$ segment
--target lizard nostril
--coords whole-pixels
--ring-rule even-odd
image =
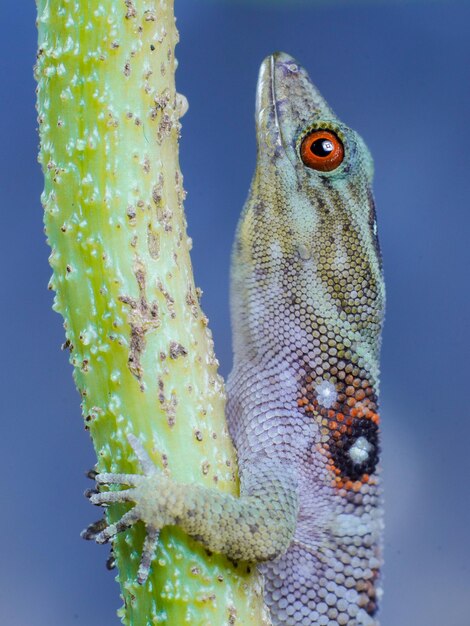
[[[307,167],[320,171],[331,171],[337,168],[342,162],[344,158],[344,148],[342,143],[338,137],[332,132],[327,130],[316,130],[306,135],[301,144],[300,151],[300,155],[303,162]]]

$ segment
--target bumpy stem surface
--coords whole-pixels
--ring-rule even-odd
[[[180,482],[195,482],[237,494],[236,460],[224,423],[224,395],[206,319],[200,309],[192,275],[183,206],[184,192],[178,162],[179,119],[184,105],[174,86],[176,31],[172,0],[38,0],[39,49],[37,66],[39,123],[41,143],[40,159],[45,177],[43,200],[53,276],[49,286],[56,291],[54,309],[62,314],[77,387],[81,395],[84,420],[91,434],[101,472],[133,472],[140,471],[125,436],[130,433],[140,437],[153,460]],[[125,624],[211,625],[265,623],[258,580],[245,564],[235,566],[219,555],[208,555],[201,546],[174,528],[164,529],[149,581],[141,587],[136,580],[145,529],[139,524],[116,539],[115,550],[124,605],[119,614]],[[110,522],[123,513],[122,505],[109,508]]]

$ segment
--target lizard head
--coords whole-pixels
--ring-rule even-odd
[[[353,350],[373,370],[378,368],[378,350],[385,297],[372,187],[373,163],[369,151],[360,136],[338,119],[298,62],[285,53],[275,53],[265,59],[260,68],[257,93],[256,116],[258,150],[257,165],[248,200],[240,221],[234,253],[232,299],[236,307],[238,301],[258,319],[257,328],[262,328],[260,317],[254,308],[272,306],[274,314],[294,308],[305,310],[312,321],[310,331],[322,321],[329,328],[340,328],[340,335],[352,337]]]

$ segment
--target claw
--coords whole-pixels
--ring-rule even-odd
[[[109,556],[106,562],[106,567],[108,570],[112,570],[115,569],[116,565],[116,560],[113,551],[111,547],[111,551]]]
[[[93,504],[100,505],[105,505],[113,503],[133,502],[136,493],[135,489],[129,489],[121,491],[111,491],[102,493],[92,494],[89,499]]]
[[[145,583],[149,575],[151,563],[154,557],[158,542],[159,534],[159,530],[153,527],[147,527],[147,532],[143,547],[142,556],[138,571],[137,578],[138,583],[142,585]]]
[[[95,540],[98,534],[104,530],[108,526],[105,518],[96,521],[88,526],[88,527],[81,531],[80,535],[83,539],[88,540]]]
[[[101,544],[107,542],[115,536],[115,535],[133,525],[137,521],[139,520],[139,515],[135,511],[135,509],[132,509],[126,513],[115,523],[109,525],[96,535],[96,542]]]
[[[92,480],[94,480],[98,472],[95,466],[94,468],[89,469],[85,474],[86,477]]]

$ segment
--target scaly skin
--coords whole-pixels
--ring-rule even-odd
[[[380,339],[385,298],[372,190],[373,161],[361,138],[338,120],[297,62],[280,52],[267,58],[261,66],[257,98],[258,162],[249,197],[241,217],[234,248],[232,275],[232,311],[234,339],[234,367],[228,382],[227,420],[239,459],[241,490],[239,499],[195,485],[179,485],[151,465],[138,439],[131,442],[144,467],[144,476],[98,475],[98,483],[132,485],[129,491],[99,493],[91,498],[97,504],[131,499],[136,505],[122,524],[103,530],[97,539],[102,542],[138,519],[145,521],[149,533],[140,573],[141,582],[146,579],[160,527],[176,523],[211,549],[231,557],[259,563],[265,582],[265,598],[274,625],[377,626],[382,515],[377,465],[379,448],[377,405]],[[306,167],[298,154],[301,140],[314,129],[329,129],[339,137],[344,147],[344,159],[337,169],[326,173]]]

